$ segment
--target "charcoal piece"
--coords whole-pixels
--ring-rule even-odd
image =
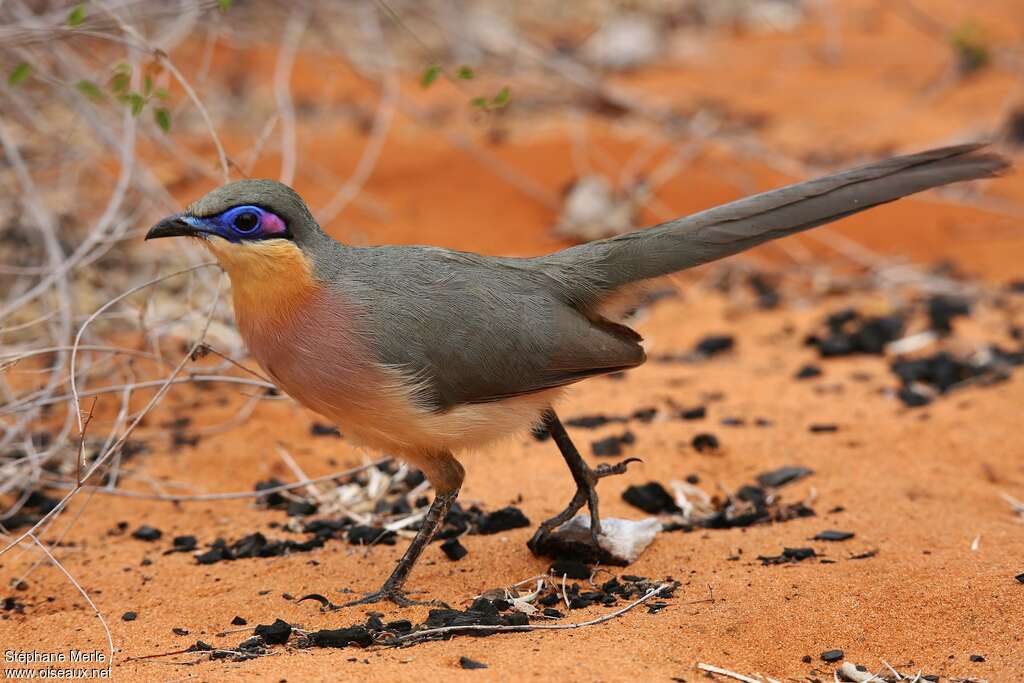
[[[591,443],[591,448],[593,455],[604,457],[614,457],[622,454],[624,445],[635,443],[635,436],[633,432],[627,430],[624,434],[610,436]]]
[[[136,620],[138,616],[135,611],[128,611],[123,613],[121,619],[126,622],[130,622]]]
[[[460,656],[459,660],[459,664],[462,669],[472,670],[487,669],[488,665],[469,658],[465,656]]]
[[[457,538],[451,538],[441,543],[441,549],[448,559],[452,561],[456,561],[460,560],[468,555],[468,551],[460,542]]]
[[[761,561],[763,565],[775,565],[793,563],[799,562],[816,557],[816,553],[813,548],[790,548],[786,547],[779,555],[769,556],[760,555],[756,558]]]
[[[209,550],[196,556],[196,560],[198,564],[205,565],[213,564],[224,560],[233,559],[228,549],[224,546],[215,546]]]
[[[820,656],[822,661],[830,663],[838,661],[844,658],[844,652],[839,649],[835,649],[822,652]]]
[[[549,569],[549,573],[556,577],[561,577],[565,576],[569,579],[582,580],[586,580],[590,578],[592,573],[591,567],[583,563],[569,560],[560,560],[553,563]]]
[[[757,507],[764,507],[767,502],[767,495],[764,489],[761,487],[750,485],[745,485],[736,491],[736,498],[748,502],[752,503]]]
[[[705,406],[698,406],[696,407],[684,410],[679,413],[679,417],[684,420],[698,420],[706,418],[707,410]]]
[[[735,338],[730,335],[708,335],[700,340],[694,348],[694,352],[704,357],[711,357],[732,350],[735,346]]]
[[[576,417],[567,419],[564,423],[568,426],[580,428],[593,429],[612,423],[620,422],[624,422],[626,418],[616,417],[611,417],[599,414],[595,415]]]
[[[905,319],[900,315],[889,316],[869,319],[855,332],[856,348],[866,354],[879,355],[883,353],[886,345],[900,337],[905,326]]]
[[[313,436],[330,436],[340,438],[341,434],[337,427],[327,424],[315,422],[310,427],[310,434]]]
[[[198,544],[196,537],[193,535],[181,535],[173,538],[172,543],[172,548],[169,552],[190,552],[196,549]]]
[[[391,545],[395,545],[396,541],[396,533],[382,528],[363,525],[356,525],[349,528],[347,532],[347,540],[352,545],[376,545],[380,544]]]
[[[265,495],[257,496],[257,501],[262,503],[270,508],[282,508],[287,507],[288,501],[279,491],[275,491]],[[281,481],[275,478],[266,480],[258,481],[253,489],[258,493],[270,489],[275,489],[284,485]]]
[[[714,434],[708,433],[699,433],[692,438],[691,445],[697,452],[701,453],[717,451],[720,447],[719,439]]]
[[[278,618],[273,623],[268,625],[262,624],[256,626],[254,630],[255,635],[261,636],[268,645],[282,644],[286,642],[291,634],[292,628],[288,622]]]
[[[759,474],[756,478],[759,484],[766,487],[778,488],[784,485],[800,479],[813,473],[810,469],[800,466],[786,466],[773,470]]]
[[[658,415],[658,409],[654,407],[648,407],[635,410],[632,414],[631,418],[643,423],[649,423]]]
[[[834,433],[839,431],[839,426],[835,424],[827,423],[810,424],[809,431],[812,433]]]
[[[679,509],[675,503],[673,496],[659,483],[653,481],[640,486],[632,485],[627,488],[622,495],[624,501],[650,514],[655,514],[677,512]]]
[[[308,640],[313,645],[319,647],[343,648],[353,645],[366,648],[373,644],[374,640],[373,635],[365,626],[355,625],[347,628],[321,630],[309,633]]]
[[[287,513],[289,517],[300,516],[308,516],[316,513],[318,508],[316,504],[312,502],[299,500],[293,500],[288,502]]]
[[[808,379],[821,376],[823,372],[819,366],[809,364],[803,366],[795,373],[794,377],[797,379]]]
[[[813,537],[813,540],[837,542],[851,539],[856,535],[852,532],[833,530],[825,530],[820,532]]]
[[[508,530],[530,526],[530,521],[521,510],[512,506],[506,507],[484,515],[482,519],[478,521],[476,529],[477,533],[486,535],[493,534]]]
[[[162,536],[162,531],[154,527],[146,525],[142,525],[132,532],[132,537],[138,540],[149,542],[153,542],[159,540]]]
[[[31,492],[25,500],[23,504],[25,508],[33,509],[43,514],[47,514],[54,510],[59,503],[58,499],[49,496],[41,491],[36,490]]]
[[[910,408],[922,407],[928,405],[932,402],[932,397],[917,390],[912,387],[904,386],[897,391],[897,398],[906,406]]]
[[[970,305],[968,301],[959,297],[936,295],[930,298],[927,303],[927,311],[930,328],[942,334],[948,334],[952,332],[952,321],[957,317],[965,317],[970,315]]]
[[[247,620],[240,616],[235,616],[230,623],[235,626],[244,626],[248,624]]]
[[[413,628],[412,622],[408,620],[396,620],[388,623],[385,626],[385,630],[390,632],[405,633],[411,632]]]

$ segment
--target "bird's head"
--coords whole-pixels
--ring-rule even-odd
[[[316,222],[302,198],[290,187],[272,180],[248,179],[227,184],[212,191],[188,207],[185,212],[167,217],[151,228],[144,239],[185,236],[199,239],[215,256],[231,277],[236,286],[249,279],[265,277],[270,271],[299,266],[308,271],[312,267],[311,260],[316,245],[326,237]]]

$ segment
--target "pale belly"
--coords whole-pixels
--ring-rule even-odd
[[[276,329],[272,339],[251,331],[242,331],[248,346],[264,370],[283,391],[304,406],[336,424],[346,436],[358,443],[390,455],[399,455],[415,462],[425,455],[442,451],[457,452],[481,448],[499,439],[524,432],[539,420],[541,412],[562,394],[561,388],[487,403],[461,405],[442,411],[431,410],[414,401],[414,383],[402,372],[374,364],[356,341],[340,335],[311,334],[300,325],[291,335]],[[334,340],[329,346],[309,344],[309,338]]]

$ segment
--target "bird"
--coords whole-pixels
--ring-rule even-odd
[[[434,488],[435,496],[413,540],[381,588],[343,606],[389,600],[401,606],[423,604],[405,589],[406,579],[457,498],[465,472],[458,455],[485,448],[495,440],[542,425],[551,434],[577,486],[566,509],[540,525],[528,544],[534,552],[549,535],[587,505],[592,544],[600,548],[602,531],[596,487],[599,479],[623,473],[633,459],[592,468],[584,461],[554,409],[569,385],[593,377],[635,368],[647,359],[640,335],[616,317],[623,303],[653,279],[729,256],[765,242],[813,228],[929,188],[999,175],[1010,167],[1009,161],[980,144],[964,144],[893,157],[759,194],[651,227],[529,258],[489,256],[429,246],[351,246],[335,240],[321,228],[296,190],[270,179],[244,179],[219,186],[177,214],[164,218],[148,231],[145,240],[182,236],[196,239],[211,252],[230,279],[236,324],[251,355],[278,387],[302,405],[338,424],[355,442],[392,454],[420,469]]]

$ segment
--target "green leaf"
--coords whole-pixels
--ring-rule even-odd
[[[471,67],[464,65],[456,70],[456,75],[459,79],[466,80],[470,80],[475,77],[475,73]]]
[[[218,5],[221,12],[226,12],[230,9],[232,4],[232,0],[218,0]]]
[[[430,65],[423,73],[421,80],[421,86],[425,88],[429,87],[438,77],[441,73],[441,67],[437,65]]]
[[[70,27],[76,27],[83,23],[86,18],[86,13],[85,2],[79,2],[68,14],[67,22]]]
[[[121,94],[125,93],[129,89],[131,74],[121,71],[118,72],[111,78],[109,86],[111,91]]]
[[[95,102],[101,102],[105,100],[105,96],[101,89],[94,82],[86,80],[81,80],[76,83],[75,88],[83,95]]]
[[[171,123],[171,119],[169,111],[165,108],[154,108],[153,115],[155,123],[162,129],[164,133],[168,133],[170,131]]]
[[[8,85],[11,87],[16,87],[26,80],[31,73],[32,68],[31,65],[26,62],[21,62],[12,69],[8,77]]]
[[[141,94],[134,92],[127,95],[127,100],[131,108],[131,112],[133,116],[138,116],[142,111],[145,104],[145,99]]]
[[[508,87],[503,87],[491,101],[491,106],[500,108],[508,104],[510,97],[510,91]]]
[[[144,87],[143,94],[148,98],[152,94],[153,86],[153,81],[151,76],[148,73],[144,78]]]
[[[481,97],[475,97],[470,100],[470,104],[475,107],[483,109],[488,109],[488,102],[487,98]]]
[[[161,100],[165,100],[169,98],[169,94],[167,90],[159,88],[154,91],[154,96]]]

